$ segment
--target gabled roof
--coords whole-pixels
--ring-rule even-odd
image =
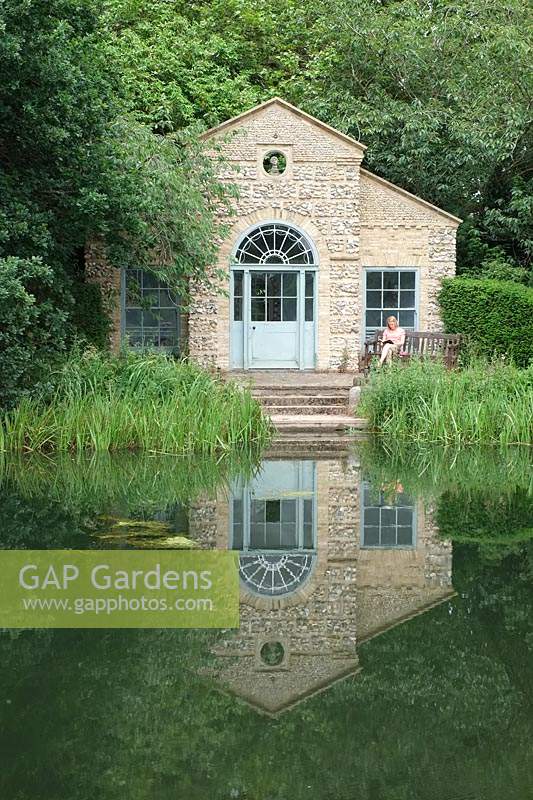
[[[390,182],[361,167],[360,171],[362,175],[407,198],[443,216],[452,221],[457,225],[462,224],[462,219],[448,212],[416,195],[413,194],[397,185]]]
[[[296,107],[280,97],[274,97],[206,131],[200,135],[200,139],[206,140],[233,127],[256,113],[274,105],[278,105],[299,117],[322,129],[331,135],[355,147],[364,153],[366,146],[353,138]],[[461,224],[461,219],[423,199],[365,169],[361,169],[361,174],[388,188],[452,221],[457,225]]]
[[[264,109],[276,104],[326,131],[332,135],[356,147],[363,152],[367,147],[348,135],[341,132],[284,100],[278,97],[274,97],[216,126],[201,134],[200,139],[206,139],[217,134]]]

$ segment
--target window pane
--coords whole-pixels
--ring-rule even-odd
[[[233,518],[234,522],[239,523],[243,523],[243,503],[241,499],[234,498],[233,503]]]
[[[415,304],[415,291],[400,291],[400,308],[414,308]]]
[[[399,506],[408,507],[412,508],[413,504],[413,498],[402,492],[397,494],[396,499],[396,505]]]
[[[250,527],[250,548],[255,549],[260,549],[264,548],[265,544],[265,523],[252,523]]]
[[[296,500],[283,500],[281,507],[281,516],[282,522],[295,522],[296,518]]]
[[[306,297],[314,297],[314,273],[310,272],[305,272],[305,293]]]
[[[155,306],[159,305],[159,289],[145,289],[142,293],[142,304],[145,306]]]
[[[381,508],[381,526],[394,526],[396,523],[396,512],[395,508]]]
[[[273,228],[264,227],[262,231],[262,237],[266,245],[266,250],[271,251],[275,249],[275,245],[274,232]]]
[[[416,272],[400,272],[400,287],[403,289],[415,289],[415,280]]]
[[[159,347],[159,328],[148,328],[145,326],[143,330],[143,343],[145,347]]]
[[[132,331],[127,333],[127,341],[130,347],[137,348],[142,347],[143,342],[142,335],[140,331]]]
[[[366,327],[368,328],[381,327],[381,311],[366,311]]]
[[[126,275],[126,305],[129,306],[133,305],[138,306],[140,303],[141,291],[140,282],[140,272],[137,270],[127,270]]]
[[[160,338],[159,345],[162,347],[175,347],[178,343],[178,338],[177,333],[173,330],[161,330],[160,334]]]
[[[265,501],[251,501],[251,519],[254,521],[260,522],[264,521],[265,517]]]
[[[283,321],[296,321],[297,317],[297,299],[283,299]]]
[[[382,324],[384,328],[386,325],[386,321],[389,316],[394,316],[397,320],[398,318],[398,309],[396,308],[387,308],[382,311]]]
[[[365,525],[379,525],[379,508],[366,508],[364,512],[364,519]]]
[[[279,522],[281,517],[280,516],[280,510],[281,500],[267,500],[266,503],[266,522]]]
[[[304,499],[304,523],[311,523],[313,515],[313,501],[310,499]]]
[[[281,545],[285,548],[296,548],[298,544],[297,540],[296,527],[295,523],[283,523],[281,526]]]
[[[144,328],[159,328],[159,319],[155,314],[150,311],[142,311],[143,318],[143,322]]]
[[[397,530],[397,545],[413,545],[413,533],[411,527],[399,527]]]
[[[367,289],[381,289],[382,285],[382,277],[383,273],[378,271],[378,272],[371,271],[373,272],[367,272]]]
[[[407,508],[399,508],[397,514],[398,524],[402,526],[412,525],[413,517],[413,513],[411,509]]]
[[[177,313],[175,309],[169,308],[160,308],[154,310],[154,314],[159,320],[160,327],[168,330],[169,326],[173,327],[176,325],[176,321]]]
[[[409,328],[414,328],[415,324],[415,311],[405,311],[403,310],[399,312],[399,323],[402,327]]]
[[[234,523],[233,528],[233,549],[242,550],[243,544],[243,528],[242,524]]]
[[[313,534],[313,527],[311,523],[304,523],[304,549],[313,549],[314,545]]]
[[[367,308],[372,308],[376,309],[382,307],[382,291],[366,291],[366,302]]]
[[[392,272],[383,272],[383,289],[394,289],[398,288],[399,284],[399,274],[396,270]]]
[[[398,292],[394,291],[383,291],[383,306],[388,307],[398,307]]]
[[[314,319],[314,302],[313,298],[307,298],[305,301],[305,322],[312,322]]]
[[[252,299],[251,304],[251,321],[265,321],[265,300]]]
[[[174,308],[177,306],[177,299],[174,293],[166,289],[160,289],[160,298],[159,302],[161,307]]]
[[[233,275],[234,289],[234,296],[238,297],[242,297],[243,293],[243,271],[234,271]]]
[[[242,305],[243,301],[241,297],[234,297],[234,321],[242,321],[243,318],[242,313]]]
[[[363,541],[364,546],[375,546],[379,545],[379,527],[365,526],[364,530]]]
[[[281,298],[269,298],[267,301],[267,321],[274,321],[278,322],[281,321]]]
[[[266,273],[252,273],[251,278],[251,294],[252,298],[264,297],[265,295]]]
[[[159,288],[159,282],[158,278],[150,273],[142,271],[142,283],[143,289],[155,288]]]
[[[268,296],[273,297],[281,297],[281,274],[277,273],[270,273],[267,277],[267,292]]]
[[[297,297],[297,280],[298,276],[295,274],[289,274],[285,273],[283,276],[283,297]]]
[[[142,322],[142,310],[126,310],[126,328],[141,326]]]
[[[396,543],[396,528],[392,526],[381,526],[381,546],[394,546]]]
[[[281,547],[281,540],[280,522],[267,522],[265,528],[265,544],[266,548],[271,549],[277,549]]]

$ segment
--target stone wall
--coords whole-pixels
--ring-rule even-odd
[[[297,225],[311,238],[319,254],[317,369],[334,371],[344,361],[350,369],[355,368],[364,333],[363,328],[363,269],[372,266],[416,266],[420,272],[420,329],[438,330],[440,326],[436,297],[442,277],[454,274],[456,222],[443,212],[361,169],[363,147],[282,103],[275,101],[223,126],[212,134],[221,147],[227,162],[220,174],[221,178],[238,186],[240,196],[235,205],[235,216],[224,221],[231,223],[230,233],[220,248],[218,265],[228,276],[219,286],[219,292],[197,292],[190,314],[190,352],[199,362],[227,369],[230,363],[230,298],[221,294],[228,289],[230,256],[239,237],[252,225],[277,220]],[[287,156],[287,167],[283,175],[269,176],[262,168],[264,154],[277,148]]]
[[[362,169],[361,174],[361,268],[370,267],[416,267],[419,272],[419,311],[418,330],[438,331],[442,329],[437,297],[443,278],[455,275],[455,241],[457,224],[447,215],[442,214],[431,206]],[[361,295],[360,313],[363,314],[364,299]]]
[[[318,369],[337,369],[347,355],[350,367],[355,367],[357,359],[358,307],[360,288],[359,265],[359,168],[364,148],[340,138],[281,105],[273,104],[223,130],[222,150],[231,167],[220,174],[222,178],[238,185],[240,197],[235,204],[235,217],[229,235],[220,249],[218,266],[228,274],[228,281],[219,288],[227,290],[229,279],[229,258],[237,240],[247,228],[257,223],[278,220],[297,225],[310,237],[318,252],[320,268],[318,282]],[[199,361],[226,369],[229,365],[230,299],[214,292],[201,292],[196,298],[190,313],[190,353]],[[280,149],[287,156],[287,167],[283,175],[271,176],[262,167],[264,155],[271,149]]]
[[[86,245],[85,252],[85,277],[88,283],[93,283],[100,286],[102,298],[102,306],[110,322],[109,346],[113,352],[117,352],[121,344],[121,271],[110,264],[106,257],[105,248],[102,242],[93,240]],[[180,309],[179,327],[180,341],[180,352],[187,352],[188,346],[188,314]]]

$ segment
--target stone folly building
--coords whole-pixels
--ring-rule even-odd
[[[360,670],[357,648],[362,643],[453,597],[451,582],[452,552],[451,542],[440,539],[433,521],[432,510],[405,494],[400,484],[375,489],[363,480],[358,465],[348,457],[323,457],[265,459],[260,472],[248,483],[236,480],[228,491],[222,489],[215,498],[198,502],[189,509],[189,534],[198,546],[211,549],[236,549],[239,553],[241,597],[239,630],[225,633],[215,649],[214,675],[221,686],[263,712],[274,716]]]
[[[229,235],[220,246],[218,267],[227,275],[217,290],[194,292],[190,312],[184,316],[168,290],[134,268],[119,277],[107,268],[98,251],[88,251],[87,275],[104,286],[113,323],[113,344],[117,348],[121,339],[133,346],[149,345],[168,350],[183,347],[186,338],[191,356],[203,364],[227,370],[278,369],[334,370],[355,368],[363,340],[384,325],[387,315],[394,314],[405,329],[440,330],[437,296],[442,279],[455,273],[455,238],[459,219],[362,168],[364,145],[276,97],[204,133],[205,141],[218,143],[226,162],[220,179],[238,185],[239,193]],[[145,305],[127,292],[129,279],[139,286]]]

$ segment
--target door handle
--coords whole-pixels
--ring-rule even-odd
[[[255,331],[256,330],[256,326],[252,326],[252,330]]]

